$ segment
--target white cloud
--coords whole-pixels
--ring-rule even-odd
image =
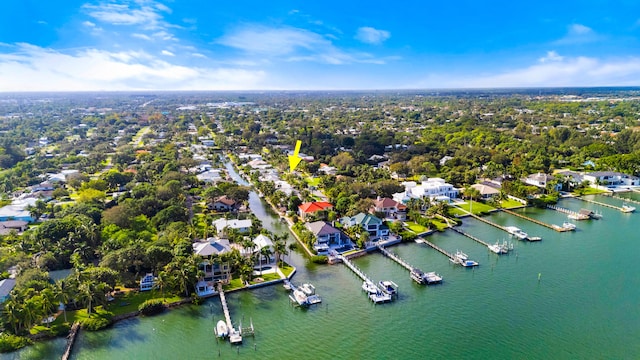
[[[81,24],[87,27],[93,28],[97,25],[96,24],[90,21],[85,21]]]
[[[207,56],[203,54],[199,53],[192,53],[191,55],[192,57],[203,58],[207,58]]]
[[[13,52],[0,54],[0,91],[88,91],[111,90],[222,90],[266,88],[263,84],[267,74],[262,71],[254,71],[225,67],[210,68],[204,67],[189,67],[163,60],[142,51],[132,51],[112,52],[95,49],[88,49],[72,53],[65,53],[28,44],[12,45]]]
[[[363,63],[384,63],[385,59],[376,59],[370,54],[343,50],[338,48],[326,37],[314,32],[304,29],[288,27],[274,28],[259,26],[249,26],[219,38],[216,42],[223,45],[241,50],[247,53],[270,57],[280,57],[287,61],[312,61],[332,64]]]
[[[134,33],[130,35],[132,36],[132,37],[141,39],[143,40],[152,41],[152,38],[147,35],[139,33]]]
[[[567,32],[565,36],[560,39],[555,41],[554,44],[559,45],[563,45],[580,44],[594,42],[604,39],[602,35],[597,34],[593,29],[587,26],[580,24],[575,23],[568,26]]]
[[[121,26],[139,26],[146,30],[150,30],[163,31],[170,27],[180,27],[172,24],[165,21],[163,13],[171,13],[171,9],[160,3],[149,0],[120,0],[113,2],[102,2],[97,5],[93,4],[84,4],[82,7],[87,13],[91,17],[100,22]]]
[[[175,37],[171,34],[163,30],[152,34],[153,37],[156,38],[167,41],[177,41],[177,38]]]
[[[562,61],[564,58],[564,57],[559,55],[556,51],[548,51],[545,57],[540,58],[539,61],[540,62],[544,63],[545,62]]]
[[[389,31],[376,29],[372,27],[360,27],[357,31],[355,38],[360,41],[365,43],[377,45],[382,43],[388,39],[389,39],[391,35]]]
[[[561,57],[555,54],[553,61],[542,61],[530,66],[494,74],[475,76],[458,76],[432,75],[416,87],[444,88],[485,88],[508,87],[560,87],[583,86],[628,86],[637,85],[640,81],[640,58],[636,57],[620,58],[598,58],[581,56],[575,57]]]
[[[175,54],[167,50],[163,50],[162,49],[161,54],[167,56],[173,56],[171,57],[175,56]]]

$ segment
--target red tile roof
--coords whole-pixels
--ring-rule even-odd
[[[399,210],[402,210],[406,209],[406,206],[390,198],[381,198],[383,199],[375,200],[373,205],[377,208],[386,208],[395,207]]]
[[[307,213],[311,213],[324,210],[333,208],[333,204],[326,202],[307,202],[309,203],[304,203],[300,205],[299,204],[299,208],[302,212]]]

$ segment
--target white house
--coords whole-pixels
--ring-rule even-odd
[[[35,206],[35,204],[38,199],[34,198],[25,198],[23,199],[14,199],[12,204],[0,208],[0,221],[17,220],[21,220],[30,223],[35,220],[27,209],[30,206]]]
[[[215,262],[203,261],[198,265],[203,274],[196,285],[196,291],[199,296],[211,294],[215,292],[215,284],[218,282],[228,283],[231,278],[231,268],[229,262]],[[208,238],[206,241],[197,242],[192,245],[195,254],[205,259],[213,256],[217,256],[231,252],[231,245],[227,239]]]
[[[459,193],[459,190],[453,187],[453,185],[446,183],[444,179],[438,178],[429,178],[425,181],[422,181],[420,185],[413,181],[400,183],[406,187],[404,192],[394,194],[393,199],[404,204],[413,198],[417,199],[426,198],[439,201],[442,200],[449,200],[458,197]]]
[[[155,278],[153,274],[151,273],[147,273],[140,281],[140,291],[148,291],[153,289],[155,282]]]
[[[617,172],[607,171],[601,171],[599,172],[595,172],[585,173],[583,176],[583,180],[589,181],[592,187],[596,187],[599,185],[610,187],[627,186],[640,186],[640,180],[638,177]]]
[[[544,173],[532,174],[523,179],[523,182],[527,184],[542,188],[546,188],[551,181],[555,180],[554,176]],[[554,189],[558,191],[561,190],[562,184],[556,184]]]
[[[216,228],[218,234],[223,233],[225,228],[235,229],[241,233],[247,233],[251,229],[252,223],[250,219],[241,220],[233,219],[228,220],[223,218],[219,218],[221,219],[213,220],[213,224]]]

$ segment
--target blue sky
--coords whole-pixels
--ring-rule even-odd
[[[447,1],[293,1],[123,0],[98,1],[90,0],[22,0],[3,2],[0,14],[0,91],[83,90],[211,90],[280,89],[385,89],[640,85],[640,2],[636,1]]]

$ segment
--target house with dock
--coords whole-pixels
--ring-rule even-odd
[[[600,186],[604,186],[609,188],[613,188],[629,186],[640,186],[640,178],[635,176],[617,172],[609,171],[600,171],[596,172],[592,172],[583,174],[583,179],[590,182],[591,187],[597,188]]]
[[[546,189],[549,184],[552,184],[555,179],[555,177],[551,175],[545,173],[537,172],[539,173],[529,175],[525,178],[521,180],[528,185],[532,185],[544,189]],[[563,185],[559,182],[555,184],[553,190],[560,191]]]
[[[384,217],[390,219],[403,221],[406,220],[407,210],[407,206],[393,199],[389,198],[382,198],[378,197],[374,202],[372,208],[368,211],[373,214],[384,214]]]
[[[361,226],[369,235],[369,241],[376,241],[380,239],[389,235],[389,229],[382,220],[371,214],[360,213],[356,215],[351,217],[342,217],[339,221],[345,228],[349,228],[355,226]]]
[[[221,255],[232,252],[230,241],[226,239],[208,238],[207,240],[197,242],[192,245],[195,254],[202,258],[199,268],[202,272],[202,276],[196,285],[196,291],[199,296],[214,293],[216,283],[228,283],[231,279],[231,267],[228,262],[218,261],[211,261],[215,258],[219,260]]]
[[[352,246],[351,241],[343,232],[325,221],[318,221],[310,223],[306,223],[305,227],[316,237],[316,241],[313,246],[314,250],[320,255],[327,255],[331,249],[339,249],[348,246]]]

